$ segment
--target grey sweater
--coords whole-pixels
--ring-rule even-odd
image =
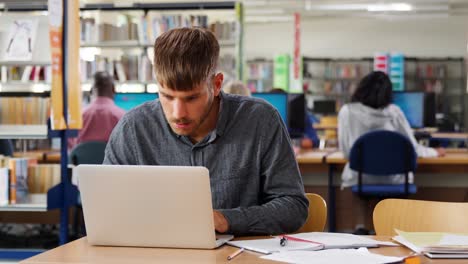
[[[188,137],[178,135],[173,132],[166,120],[159,100],[148,102],[128,112],[120,121],[113,131],[106,149],[104,164],[157,165],[202,166],[209,168],[213,207],[223,213],[230,226],[228,233],[236,235],[269,235],[293,232],[300,228],[307,218],[308,210],[308,201],[305,197],[302,181],[286,129],[277,110],[263,100],[221,93],[221,105],[216,128],[198,143],[193,144]]]
[[[437,156],[437,152],[431,148],[425,147],[417,143],[409,124],[400,108],[396,105],[392,104],[382,109],[374,109],[359,103],[351,103],[343,106],[339,112],[338,121],[338,130],[339,146],[345,157],[348,158],[353,144],[360,136],[370,131],[379,130],[386,130],[398,132],[406,136],[410,140],[414,147],[416,152],[419,157],[433,157]],[[401,184],[405,182],[405,175],[395,175],[391,177],[377,177],[365,174],[363,181],[368,184]],[[357,172],[351,170],[347,162],[342,174],[342,187],[348,187],[357,184],[358,180]],[[409,180],[413,183],[413,175],[410,173]]]

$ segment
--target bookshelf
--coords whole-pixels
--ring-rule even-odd
[[[26,151],[29,141],[39,142],[47,141],[51,134],[47,125],[47,119],[49,115],[49,110],[51,74],[51,51],[49,39],[49,16],[43,12],[33,12],[35,11],[47,11],[47,6],[38,7],[32,4],[32,9],[24,8],[14,9],[14,2],[4,5],[9,12],[4,12],[0,17],[0,23],[5,26],[0,29],[0,41],[2,48],[0,54],[0,139],[15,139],[17,143],[21,143]],[[27,194],[22,188],[21,198],[15,201],[10,197],[7,205],[0,206],[0,212],[16,213],[25,212],[43,213],[56,208],[60,209],[61,218],[60,227],[60,242],[66,241],[68,236],[68,208],[76,202],[76,189],[67,182],[67,176],[62,172],[67,170],[66,165],[62,171],[59,164],[49,165],[54,167],[55,173],[51,175],[42,165],[38,165],[26,158],[10,159],[7,167],[13,166],[18,171],[23,172],[30,169],[34,171],[28,175],[28,185],[30,180],[38,180],[44,176],[51,180],[39,191],[30,189]],[[9,25],[18,20],[37,21],[37,27],[35,37],[29,37],[32,44],[29,48],[31,56],[18,59],[7,56],[3,45],[10,32]],[[39,253],[45,250],[24,250],[0,248],[0,259],[23,259]],[[66,143],[66,133],[61,131],[62,143]],[[65,63],[61,66],[65,71],[67,67]],[[65,9],[68,1],[64,1]],[[63,107],[68,108],[65,101]],[[12,188],[8,183],[7,188]]]
[[[461,130],[466,129],[466,117],[468,114],[468,107],[465,106],[466,94],[466,73],[465,60],[462,58],[436,58],[414,57],[405,57],[405,91],[435,92],[436,96],[437,112],[445,115],[458,124]],[[362,77],[369,73],[373,70],[373,58],[316,58],[304,57],[304,82],[308,88],[307,97],[310,106],[314,100],[321,99],[335,99],[337,102],[337,110],[344,104],[350,101],[351,96]]]
[[[7,205],[3,206],[0,206],[0,212],[46,212],[47,210],[47,195],[45,194],[29,194],[28,198],[29,202],[28,203],[14,204]]]
[[[152,47],[157,36],[170,29],[181,27],[199,26],[210,29],[217,37],[221,48],[219,65],[221,70],[225,75],[225,81],[242,77],[237,71],[237,64],[242,62],[242,56],[239,56],[237,50],[241,43],[242,24],[236,16],[235,8],[240,3],[230,2],[189,2],[185,3],[133,4],[129,5],[99,4],[89,4],[81,8],[81,47],[82,59],[80,64],[82,74],[81,79],[83,83],[89,83],[94,72],[105,70],[112,73],[116,82],[116,91],[121,92],[150,92],[158,89],[154,87],[149,87],[151,83],[155,85],[155,78],[152,67],[153,53]],[[91,86],[84,84],[83,90],[88,91]]]
[[[53,209],[60,209],[60,245],[68,241],[68,218],[69,208],[76,203],[77,188],[69,182],[67,175],[67,159],[66,144],[68,136],[74,132],[69,130],[50,131],[45,124],[35,127],[23,125],[3,124],[0,128],[0,137],[9,138],[32,138],[61,137],[60,169],[61,181],[38,199],[33,199],[29,202],[14,205],[0,206],[0,212],[43,212]],[[138,3],[126,5],[118,4],[88,4],[81,7],[82,14],[86,12],[94,12],[99,14],[108,13],[112,18],[116,13],[137,12],[141,16],[148,16],[153,13],[168,12],[178,13],[183,12],[193,13],[200,12],[204,13],[211,12],[222,18],[225,14],[219,14],[220,10],[230,12],[235,20],[236,16],[235,8],[242,5],[233,1],[225,2],[201,2],[178,3],[166,3],[144,4]],[[0,7],[0,12],[5,11],[0,18],[2,24],[9,23],[4,19],[15,19],[34,16],[42,16],[39,28],[35,50],[41,51],[35,53],[33,59],[26,61],[0,61],[0,67],[26,67],[31,66],[50,67],[50,50],[48,26],[48,18],[43,11],[47,11],[47,5],[40,5],[33,3],[29,5],[15,5],[14,0]],[[120,57],[124,54],[129,54],[135,56],[145,55],[151,58],[150,52],[152,45],[139,39],[130,39],[130,41],[119,41],[88,41],[82,43],[81,48],[86,54],[90,50],[99,50],[100,55],[109,55],[112,59],[115,53]],[[50,82],[43,78],[21,81],[21,78],[11,79],[6,78],[0,81],[0,99],[6,96],[16,97],[35,96],[31,94],[35,92],[49,96]],[[242,63],[242,54],[234,54],[239,46],[240,38],[236,32],[236,39],[219,39],[222,48],[220,65],[231,67],[225,72],[233,76],[242,76],[236,72],[236,63]],[[143,88],[142,92],[155,90],[154,79],[149,76],[143,79],[137,78],[128,78],[117,82],[117,90],[131,92]],[[0,249],[0,259],[5,258],[22,259],[41,252],[41,250]],[[67,100],[64,99],[64,118],[68,117],[67,110]],[[64,97],[67,93],[67,83],[64,78]],[[242,28],[242,24],[233,19],[233,24]],[[68,67],[64,58],[62,67],[65,71]],[[65,10],[68,4],[76,2],[63,1]],[[47,88],[33,88],[38,85]],[[65,18],[64,27],[69,22]],[[63,45],[65,55],[67,46]],[[84,82],[83,86],[92,85]],[[34,193],[29,197],[37,197]],[[37,14],[31,12],[42,11]],[[0,41],[2,36],[0,31]]]
[[[3,139],[46,139],[48,134],[47,125],[0,125],[0,138]]]
[[[246,64],[247,76],[247,86],[251,92],[267,92],[271,90],[273,86],[273,60],[260,59],[248,60]]]

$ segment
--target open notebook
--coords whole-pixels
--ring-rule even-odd
[[[430,258],[468,258],[468,235],[462,235],[434,232],[407,232],[396,230],[398,236],[394,237],[393,239],[418,253],[422,253]]]
[[[368,238],[349,234],[337,233],[309,232],[311,233],[302,233],[284,236],[287,240],[287,243],[283,246],[281,246],[280,241],[283,236],[275,237],[269,239],[247,240],[239,240],[226,242],[230,245],[265,254],[299,250],[313,250],[311,251],[326,249],[342,249],[366,247],[377,247],[380,245],[386,245],[391,246],[396,244],[378,241]]]

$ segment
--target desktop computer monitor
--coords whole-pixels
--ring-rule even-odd
[[[425,93],[424,104],[424,126],[427,127],[436,127],[436,94],[432,92],[430,93]]]
[[[302,137],[304,133],[305,129],[307,115],[306,117],[306,101],[305,96],[302,92],[301,94],[288,94],[288,129],[291,137],[293,138],[298,137]]]
[[[424,92],[393,92],[393,103],[400,107],[405,116],[409,123],[412,128],[420,128],[424,127],[424,106],[425,96]]]
[[[288,124],[287,116],[288,106],[288,94],[286,93],[252,93],[252,97],[259,98],[263,99],[271,104],[271,105],[277,109],[279,113],[285,124]]]
[[[315,114],[324,115],[335,115],[336,113],[336,101],[334,100],[314,100],[313,103],[313,111],[311,111]]]
[[[158,93],[116,93],[114,97],[114,101],[117,106],[125,110],[126,111],[128,111],[133,108],[148,101],[154,100],[158,98]]]

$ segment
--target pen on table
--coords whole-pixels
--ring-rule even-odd
[[[246,249],[243,248],[241,248],[239,249],[227,257],[227,260],[231,260],[240,254]]]
[[[280,246],[284,247],[285,246],[286,246],[288,241],[287,237],[284,236],[280,238]]]
[[[299,242],[313,243],[314,244],[323,245],[323,243],[318,242],[306,239],[297,238],[292,236],[284,235],[283,235],[279,237],[280,239],[280,245],[283,246],[285,246],[286,245],[288,240]],[[283,244],[284,242],[284,245]]]

